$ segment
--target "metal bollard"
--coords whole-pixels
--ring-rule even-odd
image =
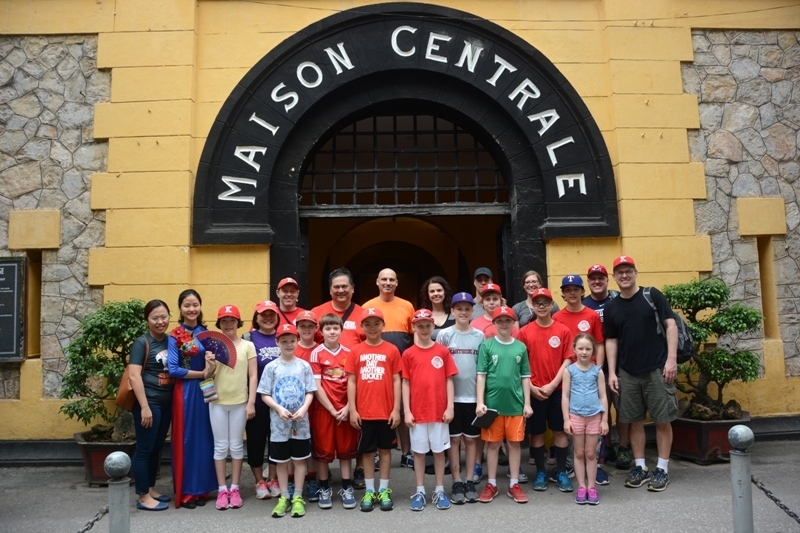
[[[104,470],[112,479],[108,482],[109,492],[108,506],[109,510],[109,533],[130,533],[130,497],[129,493],[130,479],[126,476],[131,466],[131,459],[125,452],[117,451],[108,455],[104,463]]]
[[[754,442],[754,435],[751,429],[744,425],[736,425],[729,430],[728,436],[729,442],[734,448],[730,453],[732,489],[732,507],[733,533],[753,533],[754,528],[751,481],[751,458],[748,449]]]

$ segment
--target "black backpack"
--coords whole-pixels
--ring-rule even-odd
[[[677,363],[682,364],[688,362],[691,358],[693,350],[693,339],[688,327],[682,317],[669,307],[669,313],[668,318],[673,318],[678,329]],[[659,319],[657,308],[653,301],[650,293],[651,287],[645,287],[643,290],[643,295],[650,306],[654,310],[657,332],[658,334],[666,338],[666,334],[663,325]]]

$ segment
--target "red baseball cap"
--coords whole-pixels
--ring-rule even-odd
[[[531,300],[533,300],[537,298],[538,297],[545,297],[552,301],[553,299],[551,292],[546,288],[540,288],[535,290],[535,292],[531,294]]]
[[[430,310],[426,309],[420,309],[415,312],[411,323],[416,323],[422,321],[429,321],[433,322],[434,320],[433,316]]]
[[[277,314],[279,309],[277,305],[270,300],[265,300],[257,303],[255,307],[255,312],[260,314],[266,311],[272,311]]]
[[[371,318],[378,318],[385,322],[384,316],[381,310],[377,308],[369,307],[371,308],[364,308],[361,318],[362,324],[366,319]]]
[[[510,306],[499,306],[493,311],[492,322],[503,316],[511,318],[512,320],[516,320],[515,314]]]
[[[217,320],[226,317],[233,317],[241,321],[241,316],[238,308],[234,305],[225,305],[220,307],[218,311]]]
[[[297,315],[294,321],[295,325],[301,321],[310,321],[317,325],[318,325],[318,320],[316,316],[313,312],[308,310],[304,310],[301,314]]]
[[[299,337],[296,327],[292,324],[282,324],[276,333],[276,339],[284,335],[293,335]]]
[[[606,269],[603,265],[599,264],[595,264],[591,266],[590,266],[588,270],[587,276],[591,276],[592,274],[596,274],[598,273],[606,276],[607,278],[608,274]]]
[[[482,296],[486,294],[491,292],[496,293],[502,296],[501,288],[498,284],[490,283],[483,286],[480,290],[480,295]]]
[[[299,285],[297,281],[291,277],[287,277],[280,280],[277,286],[277,289],[281,289],[284,285],[291,284],[295,285],[299,290]]]
[[[613,269],[616,270],[616,268],[622,265],[631,265],[635,270],[636,266],[634,260],[631,256],[621,255],[614,260],[613,265]]]

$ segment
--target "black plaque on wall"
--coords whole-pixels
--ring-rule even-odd
[[[22,258],[2,258],[0,262],[0,362],[16,362],[24,360],[24,331],[25,303],[24,287],[26,267],[26,260]]]

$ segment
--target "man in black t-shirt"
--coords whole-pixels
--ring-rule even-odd
[[[671,421],[677,417],[677,403],[674,383],[677,372],[677,354],[678,332],[674,319],[670,317],[668,303],[662,293],[651,287],[650,294],[657,309],[658,317],[666,332],[666,339],[658,334],[654,320],[654,312],[637,283],[637,272],[634,260],[629,256],[621,256],[614,260],[613,274],[621,295],[606,304],[603,317],[610,388],[620,394],[619,420],[630,423],[629,435],[635,465],[625,483],[626,487],[637,488],[648,482],[648,491],[662,492],[669,483],[668,466],[672,443]],[[645,437],[643,423],[648,413],[655,424],[658,453],[658,465],[653,473],[645,465]]]

